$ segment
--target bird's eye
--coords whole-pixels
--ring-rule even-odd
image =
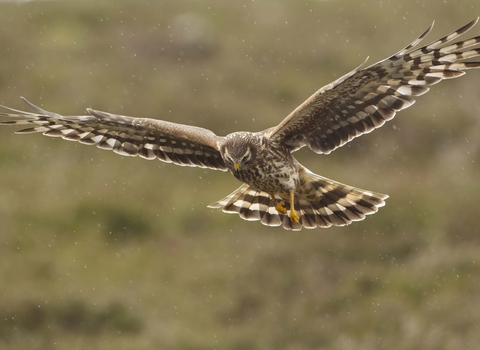
[[[245,163],[250,161],[252,156],[250,149],[249,148],[245,154],[242,159],[242,163]]]
[[[226,162],[233,164],[234,162],[233,158],[230,155],[226,147],[225,146],[222,150],[223,155]]]
[[[234,162],[232,158],[228,155],[225,155],[225,158],[228,162],[233,164]]]

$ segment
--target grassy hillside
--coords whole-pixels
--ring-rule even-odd
[[[296,155],[310,170],[348,184],[390,194],[387,206],[366,220],[347,227],[291,232],[250,222],[205,207],[234,190],[240,184],[229,174],[124,157],[92,147],[36,135],[13,135],[14,128],[0,127],[0,348],[5,349],[249,349],[369,349],[474,350],[480,342],[480,226],[478,222],[480,199],[480,71],[472,71],[462,78],[441,83],[381,129],[356,140],[326,157],[301,149]],[[409,1],[395,2],[223,0],[129,1],[0,2],[0,104],[25,110],[20,95],[45,108],[66,115],[81,115],[87,107],[128,115],[151,117],[210,128],[221,135],[237,130],[261,130],[276,124],[314,91],[359,65],[368,55],[370,64],[393,54],[413,40],[435,19],[436,25],[427,43],[456,29],[480,14],[479,1]],[[480,35],[480,25],[466,35]]]

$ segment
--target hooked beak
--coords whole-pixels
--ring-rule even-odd
[[[240,164],[239,163],[235,163],[235,171],[238,172],[240,168]]]

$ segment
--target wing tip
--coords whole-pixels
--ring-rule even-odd
[[[91,115],[95,117],[103,117],[105,116],[105,112],[99,111],[100,110],[95,110],[91,108],[86,108],[86,112]]]
[[[21,96],[20,95],[20,99],[31,108],[38,112],[39,112],[43,114],[48,113],[48,112],[39,107],[26,99],[25,97]]]

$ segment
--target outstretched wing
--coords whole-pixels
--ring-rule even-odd
[[[480,36],[451,44],[450,42],[473,27],[479,20],[478,18],[458,30],[424,47],[413,49],[432,29],[433,23],[419,38],[391,57],[365,68],[362,65],[330,84],[321,88],[283,120],[278,126],[265,130],[265,134],[273,141],[283,144],[293,152],[306,145],[315,152],[327,154],[355,138],[382,126],[385,122],[393,118],[397,112],[409,107],[415,102],[415,98],[427,92],[431,86],[445,79],[455,78],[464,75],[467,69],[480,68],[480,62],[463,62],[463,60],[479,56],[480,48],[476,47],[480,42]]]
[[[64,116],[43,110],[24,99],[27,104],[37,112],[35,113],[25,112],[1,106],[15,113],[0,113],[1,116],[17,118],[13,120],[1,121],[0,125],[32,125],[31,127],[17,131],[18,134],[41,132],[45,135],[78,142],[89,145],[95,145],[99,148],[113,151],[124,156],[139,156],[146,159],[158,159],[180,165],[202,167],[226,171],[226,167],[217,146],[218,142],[221,138],[209,130],[193,126],[178,124],[160,120],[145,118],[136,118],[112,114],[95,110],[87,109],[89,116]]]

